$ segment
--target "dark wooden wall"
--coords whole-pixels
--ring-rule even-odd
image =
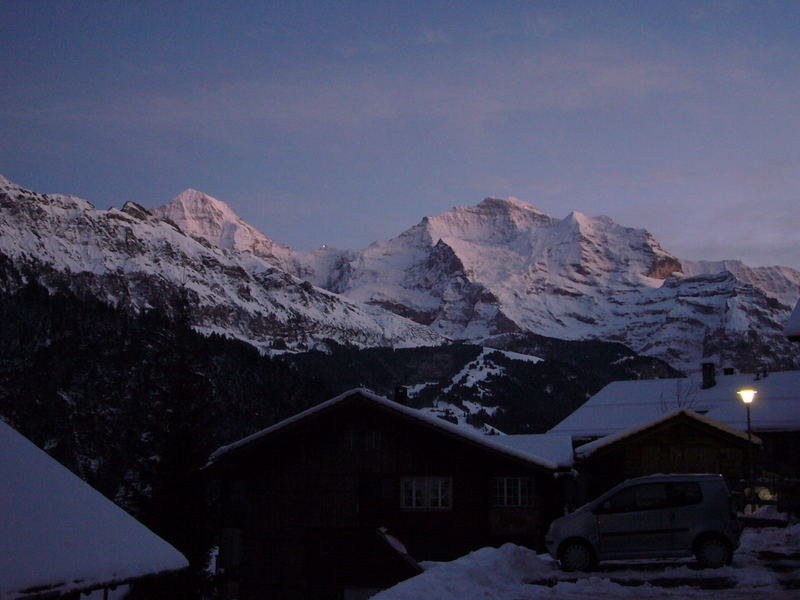
[[[731,483],[745,478],[747,474],[747,441],[687,417],[677,417],[667,422],[624,439],[603,449],[599,449],[577,466],[583,481],[580,502],[591,500],[618,483],[630,478],[657,473],[720,473]]]
[[[309,560],[323,546],[329,548],[347,530],[385,527],[405,544],[410,555],[419,560],[450,560],[485,545],[498,545],[511,540],[542,550],[544,531],[563,506],[559,485],[551,472],[496,453],[358,398],[269,437],[265,442],[231,458],[220,472],[223,481],[223,528],[241,531],[240,565],[228,565],[239,582],[238,594],[241,599],[260,597],[305,597],[310,589],[340,575],[326,572],[320,561]],[[401,478],[415,476],[452,477],[452,509],[401,509]],[[529,509],[492,507],[492,478],[496,476],[534,476],[535,505]],[[381,587],[395,583],[398,571],[388,572],[382,581],[379,566],[372,566],[370,585]],[[353,562],[365,560],[350,543]],[[225,553],[230,550],[221,548],[221,564],[226,565]]]

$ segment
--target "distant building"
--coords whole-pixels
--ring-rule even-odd
[[[112,587],[162,573],[179,570],[188,566],[187,560],[174,548],[6,424],[0,421],[0,596],[3,600],[56,598],[68,596],[77,598],[82,592]]]
[[[576,503],[582,504],[627,479],[657,473],[720,473],[730,482],[742,481],[748,477],[747,449],[748,435],[687,409],[678,409],[652,421],[596,440],[575,448],[575,467],[580,474],[580,495]],[[760,450],[761,439],[751,435],[752,450]]]
[[[450,560],[481,547],[511,541],[542,549],[545,529],[562,508],[559,480],[554,476],[559,465],[523,450],[498,443],[499,436],[480,435],[362,389],[355,389],[213,453],[206,472],[221,484],[223,532],[219,560],[227,598],[293,598],[352,597],[391,585],[419,572],[415,560]]]
[[[758,392],[751,408],[752,430],[763,442],[763,451],[757,458],[768,476],[783,477],[800,477],[800,371],[789,371],[753,374],[729,374],[718,377],[713,369],[706,369],[703,378],[697,377],[647,380],[615,381],[606,386],[550,431],[570,435],[575,447],[653,422],[678,409],[688,409],[733,430],[743,432],[747,431],[747,411],[737,394],[739,389],[752,388]]]

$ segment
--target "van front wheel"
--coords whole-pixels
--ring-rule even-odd
[[[578,571],[589,571],[594,565],[595,561],[593,552],[587,543],[576,540],[566,542],[559,551],[559,559],[562,570],[569,572]]]

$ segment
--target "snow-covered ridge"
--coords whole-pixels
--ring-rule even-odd
[[[489,198],[474,207],[461,206],[422,221],[396,237],[361,250],[296,253],[299,271],[314,283],[365,303],[375,304],[428,325],[447,337],[474,340],[501,333],[525,331],[566,339],[596,339],[620,341],[638,351],[659,357],[681,368],[695,369],[703,359],[724,360],[743,368],[753,368],[744,355],[729,350],[750,337],[764,340],[768,361],[787,369],[792,355],[777,329],[789,315],[786,311],[800,295],[800,272],[787,267],[749,268],[741,263],[687,263],[686,269],[680,260],[663,249],[648,231],[621,226],[607,216],[591,217],[575,211],[560,220],[516,199]]]
[[[153,215],[131,202],[121,209],[99,210],[84,200],[69,196],[36,194],[4,180],[0,196],[0,251],[47,285],[72,287],[134,310],[156,306],[169,309],[170,301],[181,287],[186,290],[193,305],[193,323],[200,332],[215,332],[248,341],[266,350],[281,339],[281,346],[307,348],[327,339],[364,346],[409,346],[441,343],[442,338],[424,326],[371,306],[364,306],[318,288],[279,269],[253,253],[222,248],[201,237],[193,237],[171,222]],[[183,199],[194,209],[204,205],[212,215],[218,210],[228,222],[236,221],[225,205],[209,202],[196,192],[188,192]],[[192,227],[204,222],[197,215],[190,215]]]
[[[399,343],[437,343],[442,337],[478,341],[493,335],[525,331],[565,339],[596,339],[623,342],[638,352],[662,358],[676,367],[692,370],[706,359],[754,370],[756,357],[770,368],[796,368],[797,354],[782,334],[782,326],[800,295],[800,272],[786,267],[750,268],[738,261],[682,261],[663,249],[648,231],[621,226],[607,216],[591,217],[576,211],[559,220],[516,198],[488,198],[474,206],[461,206],[427,218],[393,238],[356,250],[323,249],[300,253],[270,239],[237,216],[226,203],[195,190],[186,190],[164,206],[148,212],[128,205],[121,211],[97,211],[84,201],[67,196],[29,196],[64,210],[55,219],[74,219],[84,214],[107,226],[110,214],[125,215],[140,223],[149,222],[150,234],[133,227],[129,244],[152,238],[152,230],[163,227],[162,235],[183,237],[176,247],[191,243],[203,250],[180,250],[186,257],[204,253],[220,264],[232,261],[249,277],[269,279],[269,301],[249,284],[239,289],[220,282],[206,281],[204,259],[189,269],[192,289],[211,307],[207,312],[228,313],[224,319],[210,319],[203,330],[228,332],[244,339],[269,339],[263,324],[229,327],[240,312],[259,313],[279,325],[280,336],[297,342],[325,337],[362,344]],[[137,270],[155,276],[163,267],[169,282],[181,281],[172,262],[144,258],[161,255],[152,248],[136,253],[122,250],[126,267],[119,267],[120,254],[103,255],[110,246],[118,251],[121,245],[111,239],[95,248],[65,230],[70,242],[59,248],[30,249],[30,254],[52,264],[104,274]],[[18,187],[3,178],[0,186],[10,198],[19,194]],[[8,251],[25,245],[18,239]],[[182,257],[177,271],[187,270]],[[320,288],[341,296],[325,295]],[[275,288],[285,290],[277,299]]]
[[[752,368],[724,346],[736,347],[739,339],[763,339],[771,360],[781,361],[788,351],[785,340],[778,339],[777,329],[789,315],[784,312],[800,295],[800,272],[786,267],[750,268],[738,261],[708,262],[681,261],[663,249],[648,231],[620,226],[607,216],[593,217],[574,211],[560,220],[518,199],[489,197],[475,206],[459,206],[438,215],[425,217],[419,223],[395,237],[360,250],[325,249],[281,255],[269,254],[268,260],[321,287],[363,303],[379,306],[428,326],[447,337],[474,340],[501,333],[527,331],[560,338],[616,340],[682,368],[695,368],[703,359],[726,361],[744,368]],[[195,226],[190,232],[219,244],[216,237]]]

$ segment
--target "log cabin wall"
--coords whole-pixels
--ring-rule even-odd
[[[382,526],[403,542],[416,560],[450,560],[486,545],[497,545],[510,541],[543,550],[543,536],[550,521],[558,515],[563,502],[560,486],[549,469],[490,450],[480,445],[361,398],[356,397],[280,430],[225,461],[219,471],[223,484],[223,543],[219,559],[229,576],[229,598],[309,598],[313,589],[330,589],[325,584],[340,577],[319,560],[345,532],[370,531]],[[395,567],[386,562],[371,566],[368,581],[353,582],[353,586],[383,588],[403,578]],[[497,486],[520,499],[519,482],[530,486],[529,506],[497,506]],[[357,544],[350,546],[353,561],[364,561]],[[417,485],[417,497],[412,497],[411,485]],[[416,502],[424,506],[407,506]]]
[[[747,440],[686,416],[680,416],[622,439],[596,451],[578,464],[577,468],[584,480],[582,501],[591,500],[617,484],[629,478],[658,473],[720,473],[731,483],[738,482],[747,476]],[[754,457],[758,457],[758,452],[754,450]]]

